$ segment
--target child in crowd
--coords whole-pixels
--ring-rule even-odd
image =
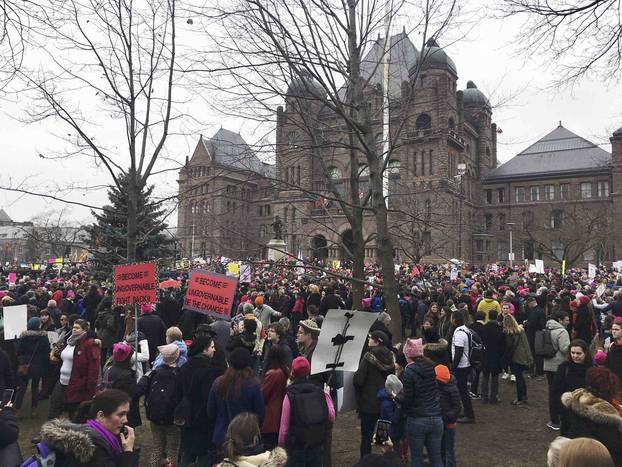
[[[436,379],[439,389],[444,429],[441,446],[441,454],[443,461],[445,467],[456,467],[455,450],[455,436],[456,422],[461,410],[461,399],[455,378],[450,372],[447,366],[443,365],[438,365],[435,367]]]

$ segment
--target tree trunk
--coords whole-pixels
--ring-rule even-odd
[[[136,181],[136,175],[134,172],[130,172],[129,177],[127,200],[128,211],[127,228],[127,238],[126,242],[127,248],[126,255],[126,260],[131,263],[136,261],[137,245],[137,213],[138,209],[137,205],[138,201],[138,189]]]
[[[357,208],[354,211],[353,221],[351,225],[352,231],[353,244],[352,248],[353,260],[352,275],[353,279],[365,280],[364,269],[364,242],[362,224],[362,210]],[[353,310],[360,310],[364,292],[364,284],[361,282],[353,281],[352,286]]]

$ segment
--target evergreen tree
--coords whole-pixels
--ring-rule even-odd
[[[126,190],[121,190],[114,184],[108,191],[108,197],[111,204],[104,207],[103,211],[99,212],[91,211],[97,222],[86,228],[89,235],[89,241],[93,254],[92,260],[100,271],[110,271],[112,265],[124,263],[127,256],[127,232],[128,202]],[[168,225],[161,220],[165,211],[160,203],[151,200],[153,185],[144,188],[139,194],[137,206],[137,238],[136,261],[145,261],[174,256],[174,240],[164,232]],[[127,186],[127,176],[119,175],[119,181],[122,187]]]

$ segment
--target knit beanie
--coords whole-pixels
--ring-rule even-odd
[[[292,365],[291,373],[292,379],[301,378],[307,377],[310,373],[310,363],[305,357],[299,356],[293,360]]]
[[[28,320],[27,325],[27,330],[30,330],[37,331],[41,329],[41,321],[39,317],[33,317]]]
[[[600,366],[604,366],[606,362],[607,358],[607,354],[604,351],[600,350],[595,353],[595,354],[593,358],[595,365]]]
[[[613,324],[619,325],[622,326],[622,316],[618,316],[614,318]]]
[[[378,330],[376,330],[371,333],[370,333],[369,337],[380,345],[388,345],[388,337],[386,333],[382,331]]]
[[[254,302],[255,304],[255,306],[260,306],[264,304],[264,297],[261,295],[260,295],[256,297]]]
[[[170,344],[158,346],[158,349],[163,359],[163,363],[168,366],[175,366],[180,354],[179,348],[176,344],[172,343]]]
[[[403,384],[395,374],[389,374],[385,382],[385,389],[387,393],[393,397],[402,392],[403,388]]]
[[[417,339],[407,339],[406,343],[405,343],[403,351],[405,356],[410,359],[414,359],[414,358],[423,356],[423,343],[421,338]]]
[[[151,304],[142,304],[140,308],[141,314],[147,314],[151,313],[153,309]]]
[[[128,343],[123,342],[113,344],[113,353],[112,351],[113,360],[117,362],[121,362],[125,361],[129,358],[132,353],[132,348]]]
[[[57,306],[57,302],[54,300],[52,299],[48,301],[47,306],[49,308],[56,308]]]
[[[451,376],[450,372],[447,366],[440,364],[435,367],[436,380],[441,382],[445,384],[449,383]]]

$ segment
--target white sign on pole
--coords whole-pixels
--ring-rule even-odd
[[[3,307],[4,335],[4,340],[12,340],[18,338],[21,334],[23,332],[27,330],[27,305],[19,305],[15,306]]]
[[[539,259],[536,259],[535,262],[536,273],[540,274],[544,274],[544,264],[543,260]]]
[[[537,272],[536,265],[532,264],[529,264],[529,267],[528,272],[531,273],[535,273]]]
[[[311,374],[322,373],[333,369],[352,373],[358,369],[362,350],[367,338],[369,329],[376,319],[377,315],[369,312],[345,310],[329,310],[324,319],[316,348],[313,353],[311,364]],[[343,335],[345,342],[341,345],[336,345],[336,338]],[[344,333],[346,322],[348,326]],[[351,313],[351,319],[347,319]]]
[[[614,261],[612,265],[614,270],[618,272],[622,272],[622,260]]]
[[[251,269],[250,265],[248,265],[244,264],[240,266],[240,278],[239,282],[242,283],[250,283],[252,278],[251,273]]]
[[[589,263],[588,266],[588,278],[590,279],[594,279],[596,275],[596,266],[593,264]]]
[[[513,261],[515,260],[515,254],[514,252],[510,252],[509,254],[508,252],[508,260]]]
[[[606,285],[603,283],[602,283],[597,287],[596,292],[596,293],[600,298],[603,295],[606,289]]]
[[[450,280],[452,281],[457,279],[458,277],[458,270],[455,266],[451,268],[450,275]]]

